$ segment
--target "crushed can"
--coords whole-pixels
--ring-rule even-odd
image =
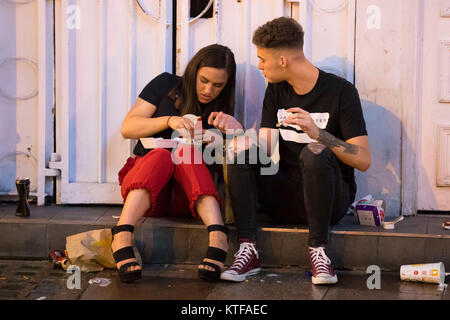
[[[57,250],[53,250],[49,253],[49,257],[51,260],[54,268],[61,268],[66,271],[71,264],[70,261],[67,256],[65,250],[64,252]]]

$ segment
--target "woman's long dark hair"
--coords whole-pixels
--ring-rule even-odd
[[[197,94],[196,87],[197,73],[200,68],[205,67],[210,67],[218,69],[226,69],[228,76],[228,81],[218,97],[215,99],[218,107],[218,111],[222,111],[227,114],[234,115],[235,92],[236,74],[236,65],[233,52],[228,47],[216,44],[205,47],[199,50],[190,61],[187,66],[180,82],[168,95],[175,101],[175,107],[180,111],[181,115],[190,114],[201,114],[201,109]]]

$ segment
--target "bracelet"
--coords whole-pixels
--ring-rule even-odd
[[[169,125],[170,118],[173,116],[169,116],[167,122],[167,127],[170,128]]]

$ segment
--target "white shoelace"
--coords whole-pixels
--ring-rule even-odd
[[[317,274],[322,273],[329,273],[329,266],[331,263],[330,259],[326,255],[323,247],[314,248],[310,247],[309,249],[311,254],[312,260],[312,262],[316,270]]]
[[[240,248],[239,250],[234,256],[236,259],[230,269],[242,269],[252,256],[252,251],[258,258],[258,253],[255,247],[255,244],[248,242],[244,242],[240,244]]]

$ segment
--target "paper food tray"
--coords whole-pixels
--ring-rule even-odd
[[[380,226],[384,223],[385,209],[385,202],[382,200],[372,200],[372,201],[364,203],[357,204],[356,207],[357,216],[360,224],[370,226]]]
[[[175,148],[180,143],[187,143],[189,142],[185,139],[177,138],[173,139],[153,138],[140,138],[140,140],[143,145],[145,149],[164,148]]]

